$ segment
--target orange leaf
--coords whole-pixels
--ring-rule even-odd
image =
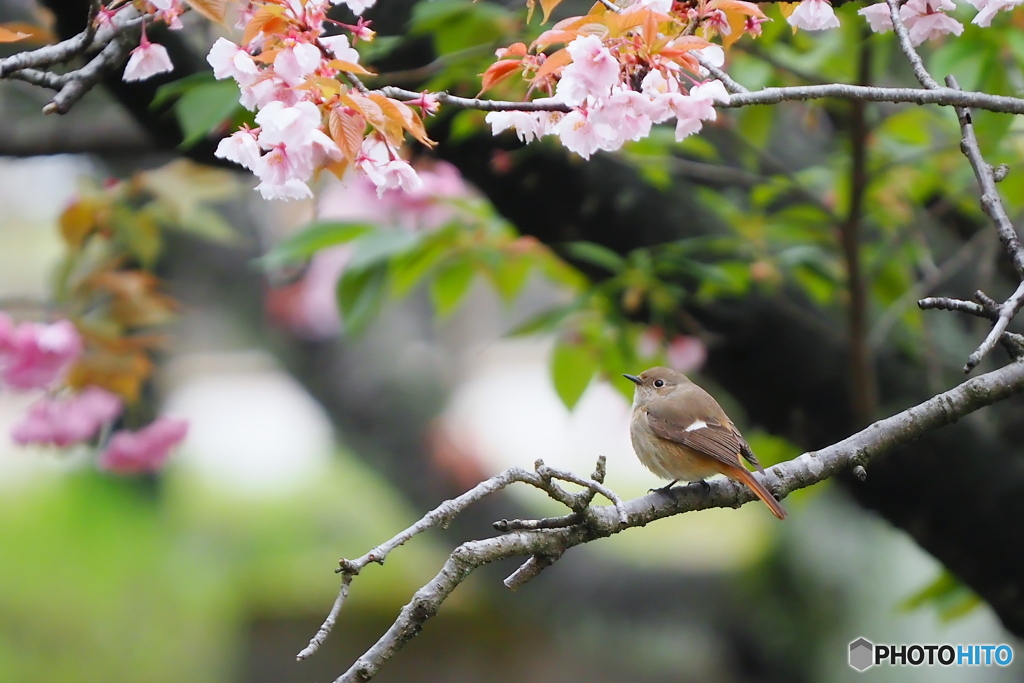
[[[261,31],[268,34],[275,33],[283,33],[288,24],[284,17],[285,8],[278,5],[266,5],[253,14],[243,33],[242,44],[247,46]]]
[[[332,108],[328,118],[328,128],[330,135],[341,150],[346,162],[354,162],[358,156],[366,127],[366,122],[362,116],[357,113],[347,113],[339,108]]]
[[[345,180],[345,175],[350,164],[348,160],[340,160],[342,161],[331,162],[323,166],[334,175],[338,180]]]
[[[401,114],[403,127],[418,141],[422,144],[428,147],[432,147],[436,145],[434,141],[430,139],[426,131],[422,120],[416,111],[403,102],[392,100]]]
[[[525,44],[521,42],[510,44],[508,47],[498,51],[499,52],[498,56],[501,58],[505,58],[524,57],[528,54],[528,50]]]
[[[341,71],[363,75],[375,75],[374,73],[366,69],[362,66],[358,64],[342,60],[334,59],[327,63],[327,66]]]
[[[551,13],[563,0],[539,0],[543,11],[542,23],[547,22]]]
[[[31,36],[33,34],[7,28],[3,25],[0,25],[0,43],[7,43],[20,41]]]
[[[225,17],[227,0],[184,0],[188,5],[198,13],[209,20],[218,24],[225,25]]]
[[[81,248],[88,237],[98,229],[97,214],[98,207],[95,200],[85,199],[79,199],[67,207],[60,216],[59,223],[61,234],[68,246],[76,250]]]
[[[397,106],[396,102],[379,93],[369,93],[368,97],[379,106],[385,121],[383,128],[378,128],[395,147],[400,147],[404,141],[404,136],[403,132],[404,124],[404,118],[401,111]]]
[[[109,303],[110,318],[124,327],[139,327],[164,324],[171,321],[176,317],[179,306],[176,300],[157,291],[160,281],[157,277],[144,271],[131,270],[129,271],[101,271],[90,276],[81,286],[110,294],[113,300]]]
[[[341,102],[349,106],[354,109],[362,115],[368,123],[376,129],[381,130],[386,126],[386,120],[383,112],[377,103],[359,93],[352,92],[350,93],[342,93],[339,98]]]
[[[522,68],[522,60],[516,59],[504,59],[496,62],[487,69],[482,75],[482,85],[480,93],[485,92],[498,83],[506,79],[518,70]]]
[[[99,386],[117,394],[130,403],[139,400],[142,383],[150,377],[153,371],[153,364],[147,355],[141,351],[127,352],[116,352],[101,350],[89,351],[69,370],[66,381],[69,386],[79,389],[89,386]]]
[[[568,30],[556,29],[552,29],[544,32],[533,41],[530,48],[541,50],[553,44],[568,44],[577,38],[579,34],[578,30],[574,29]]]
[[[572,62],[572,57],[564,47],[548,57],[538,70],[533,80],[537,81],[547,76],[556,72],[565,66]]]

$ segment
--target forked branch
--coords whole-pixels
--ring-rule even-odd
[[[323,643],[336,620],[354,577],[370,562],[382,562],[389,553],[424,530],[444,523],[480,499],[517,481],[533,485],[573,510],[570,515],[546,520],[520,520],[496,522],[499,529],[512,529],[506,534],[463,543],[453,551],[436,576],[414,594],[385,634],[344,673],[335,683],[367,681],[438,612],[445,599],[479,566],[511,557],[528,557],[524,564],[503,582],[513,591],[559,559],[570,548],[677,514],[715,507],[737,507],[756,498],[747,487],[730,480],[711,481],[707,487],[692,485],[671,489],[668,496],[659,492],[624,502],[604,487],[604,460],[602,456],[591,480],[553,469],[538,461],[533,472],[515,467],[485,481],[459,497],[443,503],[407,529],[356,560],[341,560],[339,570],[343,575],[341,590],[326,621],[299,658],[310,656]],[[779,498],[853,468],[863,473],[865,464],[878,455],[959,419],[976,410],[1024,391],[1024,362],[1016,361],[1005,367],[968,380],[953,389],[874,424],[848,438],[822,450],[805,453],[792,460],[769,468],[761,480]],[[578,494],[566,491],[555,480],[570,481],[587,487]],[[592,506],[591,501],[599,493],[615,503],[610,506]]]

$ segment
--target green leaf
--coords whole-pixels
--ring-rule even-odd
[[[576,301],[569,304],[548,309],[538,314],[531,316],[508,331],[505,336],[512,337],[524,336],[541,332],[553,330],[569,315],[580,309],[581,301]]]
[[[181,148],[188,148],[205,137],[227,120],[232,119],[241,108],[238,89],[233,81],[227,80],[198,85],[190,89],[181,96],[174,106],[174,111],[182,128],[183,138]]]
[[[505,38],[508,31],[513,29],[516,20],[508,10],[495,4],[485,3],[470,3],[463,0],[435,0],[431,2],[416,3],[409,29],[412,34],[432,34],[438,54],[450,54],[476,45],[497,43]]]
[[[950,621],[963,616],[975,609],[981,602],[979,597],[972,591],[961,583],[957,578],[947,571],[943,571],[935,580],[903,601],[900,606],[904,611],[919,610],[929,605],[934,607],[943,621]]]
[[[354,336],[360,334],[381,309],[387,293],[388,275],[387,263],[378,263],[365,268],[346,268],[337,286],[337,298],[346,333]]]
[[[444,318],[453,313],[468,291],[476,272],[472,262],[465,258],[457,258],[444,266],[438,273],[431,284],[431,299],[439,317]]]
[[[528,279],[533,266],[532,260],[526,256],[506,256],[496,267],[488,269],[486,273],[499,295],[506,304],[511,304],[522,290]]]
[[[576,404],[586,389],[598,368],[598,362],[594,353],[589,349],[579,344],[571,344],[559,339],[553,350],[551,360],[551,371],[555,390],[567,408],[571,410]]]
[[[566,244],[563,249],[569,257],[600,267],[611,273],[618,273],[624,268],[626,261],[622,256],[604,246],[591,242],[579,241]]]
[[[351,268],[360,269],[389,260],[409,251],[420,243],[426,233],[411,232],[394,230],[377,229],[363,235],[354,243],[355,252],[349,264]]]
[[[325,248],[350,242],[378,229],[371,224],[343,222],[323,222],[309,225],[298,232],[286,238],[273,247],[267,254],[257,260],[258,265],[267,270],[276,270],[289,265],[300,264],[306,261],[315,253]]]
[[[144,267],[152,267],[163,248],[162,233],[155,217],[145,210],[132,210],[122,205],[114,206],[111,219],[118,241],[123,244],[128,251],[135,256]]]
[[[414,287],[447,256],[452,248],[451,239],[439,239],[439,233],[434,233],[430,239],[420,244],[416,249],[398,256],[391,261],[391,294],[395,297],[403,296]]]
[[[159,108],[180,97],[190,90],[202,84],[210,84],[218,82],[211,71],[200,71],[200,72],[187,76],[161,86],[157,89],[150,106],[154,108]]]

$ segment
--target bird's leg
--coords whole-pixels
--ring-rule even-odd
[[[710,493],[711,489],[710,484],[706,480],[702,479],[698,482],[701,486],[704,494]]]
[[[679,480],[673,480],[668,484],[662,487],[649,489],[649,493],[660,493],[668,495],[669,491]]]

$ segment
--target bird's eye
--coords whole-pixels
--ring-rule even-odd
[[[656,388],[660,388],[664,386],[665,384],[664,380],[660,379],[656,379],[653,384]]]

